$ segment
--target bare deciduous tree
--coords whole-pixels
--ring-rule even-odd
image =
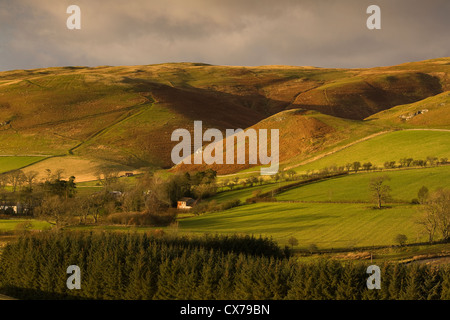
[[[385,203],[391,199],[391,195],[390,194],[391,190],[390,186],[384,184],[386,180],[387,181],[391,179],[387,176],[379,176],[381,177],[376,177],[371,179],[369,185],[369,189],[372,193],[372,196],[375,202],[376,202],[377,208],[381,209],[383,201]]]
[[[25,181],[25,175],[22,170],[16,170],[9,172],[7,175],[7,182],[11,185],[13,189],[13,193],[15,193],[20,186],[22,186]]]
[[[45,220],[49,223],[56,226],[57,230],[70,224],[75,214],[78,210],[78,204],[75,199],[63,199],[58,196],[52,196],[44,199],[39,207],[36,208],[35,212],[37,216]]]
[[[25,181],[29,190],[32,190],[35,183],[39,174],[38,172],[34,171],[30,171],[26,173],[25,174]]]
[[[118,181],[119,177],[119,172],[115,170],[107,168],[105,168],[97,172],[97,178],[100,183],[101,184],[108,190]]]
[[[429,242],[433,241],[437,233],[439,232],[443,240],[448,240],[450,237],[450,190],[444,189],[439,189],[430,194],[423,206],[423,213],[416,222],[423,226],[425,232],[428,236]]]
[[[293,247],[298,245],[299,243],[298,239],[292,236],[288,239],[288,243],[291,245],[292,249]]]

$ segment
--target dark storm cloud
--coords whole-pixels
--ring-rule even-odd
[[[450,42],[448,38],[450,23],[450,0],[417,1],[411,0],[310,0],[153,0],[69,0],[2,0],[0,6],[0,70],[71,65],[131,65],[186,61],[228,65],[259,65],[272,64],[309,65],[329,67],[365,67],[394,64],[450,55]],[[82,30],[72,32],[66,28],[66,8],[71,4],[80,5],[82,13]],[[366,28],[366,8],[372,4],[380,5],[382,12],[382,30],[371,31]]]

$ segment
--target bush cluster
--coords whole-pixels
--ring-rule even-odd
[[[196,214],[197,215],[205,213],[216,212],[223,211],[241,205],[241,201],[238,199],[234,199],[236,200],[229,200],[219,204],[214,200],[207,202],[201,202],[192,208],[192,213]]]
[[[113,213],[109,215],[105,218],[106,223],[121,225],[138,226],[167,226],[176,221],[177,212],[176,209],[172,209],[165,212],[121,212]]]

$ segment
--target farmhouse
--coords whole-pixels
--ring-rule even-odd
[[[9,202],[5,202],[5,203],[0,204],[0,214],[22,214],[24,211],[22,204],[18,203]]]
[[[121,179],[123,177],[133,177],[134,175],[134,173],[130,172],[125,172],[124,174],[120,175]]]
[[[194,204],[195,204],[195,200],[191,198],[187,197],[185,197],[177,201],[177,209],[187,210],[191,209]]]

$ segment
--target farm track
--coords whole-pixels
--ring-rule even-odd
[[[135,113],[131,113],[130,115],[130,111],[116,121],[101,129],[94,133],[85,140],[81,142],[77,145],[70,149],[68,151],[72,152],[79,148],[86,143],[99,136],[113,127],[129,119],[142,113],[145,110],[140,110]],[[142,109],[142,108],[149,103],[147,103],[134,108],[132,109]]]
[[[17,130],[23,130],[32,129],[40,127],[50,126],[69,123],[78,121],[82,120],[91,119],[99,117],[116,113],[118,113],[130,111],[141,108],[150,102],[148,101],[146,102],[141,104],[123,108],[117,110],[113,110],[95,114],[69,119],[54,121],[41,123],[31,126],[18,128]]]
[[[380,135],[390,132],[392,132],[392,130],[388,130],[390,131],[384,131],[376,133],[353,142],[341,147],[336,148],[331,151],[325,153],[304,161],[298,164],[284,168],[283,171],[295,168],[299,166],[307,164],[315,161],[342,150],[347,148],[353,145],[373,138]],[[242,174],[243,173],[236,173],[234,174],[222,175],[219,177],[223,177],[234,176]],[[250,171],[244,173],[250,173],[257,173],[260,171]]]
[[[363,142],[384,134],[391,132],[393,132],[393,130],[389,130],[387,131],[383,131],[367,136],[356,141],[350,143],[341,147],[339,147],[330,151],[312,158],[304,161],[298,164],[288,167],[287,167],[283,170],[287,170],[295,168],[299,166],[307,164],[328,156],[345,149],[361,142]]]
[[[67,123],[74,122],[81,120],[91,119],[108,115],[116,113],[124,113],[120,118],[108,125],[102,128],[93,134],[83,141],[79,141],[77,145],[67,151],[72,152],[79,148],[86,143],[117,125],[127,120],[140,114],[145,111],[146,107],[151,107],[156,101],[152,96],[151,99],[144,97],[146,101],[140,104],[116,110],[90,115],[85,116],[74,119],[70,119],[51,122],[42,123],[37,125],[24,128],[20,128],[20,130],[29,129],[39,127],[55,125]],[[17,154],[13,155],[0,155],[0,157],[16,157],[20,156],[39,157],[47,157],[36,162],[19,169],[22,169],[30,166],[53,157],[63,156],[66,154],[56,155],[22,155]]]
[[[94,133],[85,140],[81,142],[69,150],[70,153],[77,149],[81,147],[82,145],[99,136],[113,127],[133,117],[137,116],[143,112],[144,107],[150,105],[151,107],[156,100],[152,96],[152,102],[149,98],[144,97],[147,101],[138,105],[133,106],[126,108],[121,109],[120,111],[129,111],[125,115],[121,117],[117,120],[103,128]],[[111,111],[103,114],[110,114],[115,111]],[[131,112],[135,110],[140,110],[134,113]]]
[[[300,163],[284,168],[283,171],[289,170],[298,167],[315,161],[338,152],[354,145],[371,139],[384,134],[396,131],[431,131],[446,132],[450,132],[450,129],[437,129],[429,128],[431,129],[423,128],[415,128],[413,129],[406,129],[392,130],[382,131],[365,137],[357,140],[348,144],[334,149],[328,152],[321,154],[309,159],[305,160]],[[233,173],[235,174],[220,175],[220,177],[228,177],[235,176],[243,174],[243,173]],[[245,174],[255,173],[259,173],[261,171],[251,171],[245,172]]]

